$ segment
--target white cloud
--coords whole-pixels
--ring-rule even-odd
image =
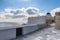
[[[53,18],[55,16],[55,12],[60,12],[60,8],[56,8],[56,9],[51,10],[51,14]]]
[[[3,10],[5,11],[3,12],[10,13],[11,13],[11,11],[15,12],[16,10],[11,8],[7,8]]]
[[[15,18],[16,16],[16,18],[19,17],[17,18],[21,17],[19,18],[24,17],[28,17],[39,16],[46,15],[43,13],[39,13],[40,10],[37,8],[33,7],[30,7],[26,8],[19,8],[17,9],[7,8],[4,10],[4,14],[2,14],[3,17],[7,17],[8,15],[9,19],[11,17]],[[26,11],[29,10],[30,12]],[[31,14],[29,13],[31,12]]]
[[[39,14],[39,9],[34,7],[27,7],[29,8],[25,8],[27,9],[25,10],[28,15],[28,17],[32,17],[40,15]]]
[[[24,14],[25,12],[25,8],[20,8],[22,9],[16,9],[16,13],[19,14]]]
[[[39,13],[39,9],[38,8],[34,8],[34,7],[28,7],[28,8],[18,8],[18,9],[12,9],[12,8],[8,8],[3,11],[3,14],[1,14],[1,17],[3,17],[3,18],[1,18],[1,20],[0,21],[7,21],[7,22],[18,22],[18,23],[27,23],[27,19],[28,17],[43,16],[44,14],[43,13]],[[29,12],[25,12],[30,9],[32,11],[32,15],[29,14]],[[6,19],[6,18],[9,18],[9,19]],[[16,13],[16,14],[13,14]],[[5,19],[4,18],[5,18]],[[4,19],[4,20],[3,19]]]
[[[46,16],[46,13],[39,13],[40,16]]]
[[[26,10],[27,13],[30,14],[38,14],[39,13],[39,9],[34,7],[28,7]]]

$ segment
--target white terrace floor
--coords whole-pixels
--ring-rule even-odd
[[[22,36],[24,37],[19,37],[16,39],[13,40],[60,40],[60,30],[53,28],[55,27],[50,26],[50,27],[42,29],[43,30],[39,30],[35,32],[28,35]]]

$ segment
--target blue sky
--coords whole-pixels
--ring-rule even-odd
[[[44,13],[45,12],[49,12],[53,9],[60,7],[60,0],[0,0],[0,11],[4,10],[6,8],[16,8],[14,9],[19,8],[26,7],[24,8],[31,7],[35,7],[41,10],[39,11]]]

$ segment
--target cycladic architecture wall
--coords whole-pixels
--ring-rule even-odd
[[[38,16],[36,17],[29,17],[28,20],[28,24],[45,24],[46,22],[46,16]]]
[[[9,29],[7,30],[0,30],[0,40],[9,40],[15,38],[16,38],[16,29]]]
[[[14,26],[16,25],[10,25],[9,23],[9,25],[5,23],[6,25],[4,27],[4,23],[0,24],[0,40],[4,40],[4,39],[8,40],[9,39],[16,38],[18,36],[15,34],[22,35],[26,35],[27,34],[35,31],[42,28],[47,27],[46,20],[46,16],[38,16],[34,17],[29,17],[26,25],[18,25]],[[2,24],[3,27],[1,27]],[[7,20],[7,19],[6,18],[6,20]]]
[[[46,16],[39,16],[35,17],[29,17],[28,20],[28,24],[27,22],[28,26],[24,27],[23,30],[23,35],[24,35],[37,30],[43,28],[47,27],[46,20]]]

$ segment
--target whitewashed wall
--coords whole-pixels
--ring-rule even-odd
[[[29,26],[23,27],[23,35],[30,33],[39,29],[47,27],[46,20],[46,16],[42,16],[38,17],[30,17],[28,18],[28,22]],[[34,25],[33,26],[33,24],[34,24]]]
[[[39,16],[37,17],[29,17],[28,20],[28,24],[45,24],[46,22],[46,16]]]
[[[0,40],[7,40],[11,39],[16,38],[16,29],[9,29],[7,30],[0,30]]]

